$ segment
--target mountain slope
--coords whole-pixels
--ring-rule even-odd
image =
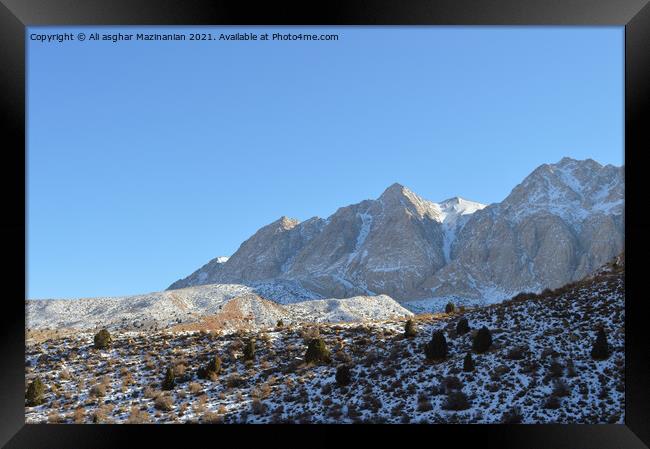
[[[603,166],[591,160],[579,161],[565,158],[557,164],[545,165],[538,168],[510,193],[503,202],[491,205],[473,215],[459,235],[457,252],[451,262],[424,283],[434,297],[453,297],[472,298],[489,302],[504,299],[522,291],[540,291],[546,288],[554,288],[582,278],[621,252],[624,240],[623,205],[623,169],[611,166]]]
[[[41,344],[29,338],[26,343],[26,381],[39,377],[46,383],[43,405],[25,408],[27,423],[51,421],[119,422],[284,423],[571,423],[623,423],[625,419],[624,260],[619,259],[587,279],[541,295],[523,295],[502,303],[455,314],[415,316],[417,335],[404,339],[404,319],[375,322],[335,324],[299,324],[258,331],[242,331],[228,334],[200,332],[113,332],[114,345],[101,352],[92,348],[92,332],[52,338]],[[446,359],[427,362],[423,348],[435,331],[443,332],[449,347]],[[305,363],[307,343],[318,335],[330,351],[331,363]],[[597,329],[603,326],[610,351],[606,360],[593,360],[591,352]],[[485,353],[472,351],[473,335],[484,325],[491,331],[492,344]],[[221,373],[215,379],[202,379],[197,371],[217,354],[221,360]],[[159,386],[169,366],[177,372],[177,382],[172,391],[160,392]],[[337,366],[350,365],[350,386],[339,386],[336,380]],[[254,360],[244,360],[242,346],[249,337],[256,340]],[[90,393],[99,381],[98,372],[107,395],[99,402]],[[459,336],[455,331],[461,316],[467,319],[471,331]],[[464,358],[470,352],[474,368],[464,372]],[[247,307],[245,298],[239,308]],[[85,413],[72,412],[80,407]]]
[[[209,285],[133,296],[106,298],[89,298],[73,300],[28,300],[26,306],[27,328],[32,330],[41,329],[92,329],[104,327],[111,329],[138,330],[170,329],[175,331],[186,330],[217,329],[223,331],[231,331],[239,329],[257,329],[275,326],[279,320],[289,323],[300,322],[337,322],[379,320],[413,315],[391,298],[384,295],[374,297],[362,296],[344,299],[312,299],[283,305],[266,299],[258,295],[259,291],[247,286],[235,284],[211,284]],[[261,284],[261,289],[279,296],[284,294],[281,285]],[[294,295],[297,290],[291,290],[289,294]]]
[[[315,296],[341,298],[350,296],[386,294],[400,301],[418,300],[423,310],[438,310],[449,300],[476,304],[501,300],[521,291],[542,291],[583,277],[623,250],[623,203],[624,189],[623,168],[609,165],[603,166],[590,159],[582,161],[565,158],[556,164],[545,164],[537,168],[502,201],[488,206],[458,198],[436,203],[425,200],[400,184],[393,184],[376,200],[369,200],[341,208],[326,220],[315,217],[302,223],[285,217],[262,228],[242,245],[226,263],[209,263],[186,278],[173,283],[169,289],[212,283],[294,282]]]

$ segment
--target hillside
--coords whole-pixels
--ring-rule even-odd
[[[26,377],[28,383],[38,376],[45,385],[43,404],[26,408],[26,422],[214,422],[237,423],[302,422],[481,423],[504,422],[543,423],[623,423],[624,415],[624,259],[617,260],[588,279],[542,294],[524,294],[499,304],[448,314],[424,315],[414,318],[418,334],[412,338],[404,337],[404,318],[363,323],[302,324],[230,333],[200,331],[170,332],[113,332],[113,347],[102,351],[92,347],[93,334],[84,332],[40,342],[28,339],[26,351]],[[435,331],[442,331],[448,344],[448,356],[438,361],[428,361],[423,350]],[[330,362],[305,363],[307,343],[320,337],[330,352]],[[603,326],[610,351],[606,360],[593,360],[590,354],[598,327]],[[491,331],[492,345],[482,354],[472,350],[473,337],[483,325]],[[221,361],[220,371],[201,379],[199,369],[217,354]],[[336,379],[337,368],[345,363],[350,367],[350,385],[340,386]],[[175,373],[175,383],[170,391],[160,390],[167,367]],[[242,350],[250,338],[255,340],[254,359],[246,361]],[[456,335],[459,319],[466,318],[471,329],[463,335]],[[464,357],[470,352],[475,369],[464,372]]]
[[[28,300],[26,307],[27,328],[31,330],[52,329],[62,331],[66,329],[91,330],[104,327],[113,330],[198,330],[205,329],[225,331],[244,329],[253,330],[273,326],[281,319],[286,323],[301,322],[337,322],[379,320],[413,315],[387,295],[373,297],[363,296],[341,299],[308,300],[281,304],[267,300],[258,295],[257,290],[266,294],[272,289],[276,294],[287,286],[264,284],[255,289],[243,285],[231,284],[212,284],[183,289],[132,296],[108,298],[89,298],[73,300]]]

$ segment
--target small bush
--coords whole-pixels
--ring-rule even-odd
[[[350,366],[346,365],[340,365],[337,369],[335,377],[337,385],[342,386],[348,386],[351,382],[351,371]]]
[[[490,330],[484,326],[480,329],[479,329],[474,338],[472,347],[474,351],[478,353],[482,353],[486,351],[491,347],[492,343],[492,338]]]
[[[145,411],[140,410],[136,405],[131,408],[130,414],[125,424],[144,424],[149,422],[149,414]]]
[[[456,308],[454,304],[451,302],[449,302],[445,307],[445,313],[450,314],[454,312]]]
[[[221,361],[220,356],[216,355],[204,366],[199,368],[197,373],[198,377],[204,379],[208,379],[213,377],[221,373]]]
[[[515,407],[509,411],[505,412],[502,416],[502,424],[519,424],[523,421],[523,416],[520,409],[517,407]]]
[[[330,354],[322,338],[313,338],[309,343],[305,356],[305,363],[330,363]]]
[[[432,360],[440,360],[446,358],[448,350],[447,342],[443,332],[441,331],[437,331],[432,334],[431,341],[425,345],[425,354],[427,359]]]
[[[412,338],[416,336],[417,332],[415,324],[413,320],[411,319],[410,319],[406,321],[404,332],[404,336],[408,338]]]
[[[236,373],[232,373],[226,380],[226,386],[230,388],[236,388],[241,386],[244,385],[245,381],[244,380],[240,375]]]
[[[596,340],[594,342],[591,352],[591,357],[595,360],[606,360],[609,356],[609,346],[607,340],[607,335],[602,327],[598,329],[597,334]]]
[[[463,361],[463,371],[467,372],[471,372],[474,371],[475,366],[472,358],[471,353],[467,353]]]
[[[283,327],[284,327],[284,323],[282,319],[279,319],[277,322],[276,327],[280,328]]]
[[[173,401],[171,397],[167,394],[161,394],[155,398],[154,403],[154,407],[159,410],[164,411],[171,411],[173,408]]]
[[[463,386],[462,382],[458,377],[454,376],[447,376],[443,381],[444,388],[446,392],[457,391],[461,390]]]
[[[106,386],[103,384],[97,384],[93,386],[92,386],[88,394],[92,397],[97,397],[95,398],[104,397],[106,394]]]
[[[458,321],[456,328],[456,334],[460,336],[465,334],[470,331],[470,327],[467,318],[463,317]]]
[[[464,410],[470,408],[470,403],[465,393],[461,391],[453,391],[448,395],[443,407],[446,410],[457,410],[455,411]]]
[[[510,360],[522,360],[525,356],[526,348],[523,346],[517,346],[512,348],[511,348],[506,355],[506,358]]]
[[[161,384],[161,388],[164,390],[173,390],[175,385],[175,378],[173,370],[171,367],[168,367],[165,374],[164,378]]]
[[[255,355],[255,340],[253,339],[248,339],[245,343],[243,347],[243,356],[244,360],[253,360]]]
[[[27,406],[34,406],[42,404],[44,401],[44,395],[45,387],[43,383],[39,378],[35,378],[29,385],[26,394]]]
[[[251,406],[252,412],[256,415],[261,415],[265,413],[267,409],[266,405],[258,399],[256,398],[252,400]]]
[[[110,334],[107,329],[101,329],[94,337],[94,347],[97,349],[107,349],[111,346],[112,342],[112,338]]]
[[[544,404],[544,408],[548,409],[552,409],[554,410],[559,408],[560,406],[560,401],[558,397],[554,395],[551,395],[546,401]]]
[[[564,372],[564,366],[558,361],[555,360],[551,362],[549,369],[549,375],[552,377],[557,378],[562,376]]]
[[[567,383],[560,379],[558,379],[555,384],[553,391],[553,395],[557,396],[558,397],[565,397],[570,395],[570,389]]]

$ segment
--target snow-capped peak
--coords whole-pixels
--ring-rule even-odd
[[[472,201],[466,200],[460,197],[454,197],[438,203],[441,213],[441,222],[454,221],[460,216],[471,214],[486,207],[488,205]]]

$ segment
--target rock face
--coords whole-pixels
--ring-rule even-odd
[[[392,184],[379,198],[341,208],[325,220],[315,217],[301,223],[285,217],[263,228],[241,245],[237,252],[224,263],[210,262],[186,278],[171,284],[170,289],[213,283],[253,283],[263,281],[292,281],[321,296],[342,298],[351,296],[385,294],[400,301],[431,298],[466,298],[485,301],[498,301],[521,291],[539,291],[582,278],[621,252],[623,248],[623,204],[624,190],[623,167],[603,166],[592,160],[579,161],[565,158],[555,164],[545,164],[537,168],[501,202],[488,206],[458,198],[435,203],[422,199],[402,185]]]

